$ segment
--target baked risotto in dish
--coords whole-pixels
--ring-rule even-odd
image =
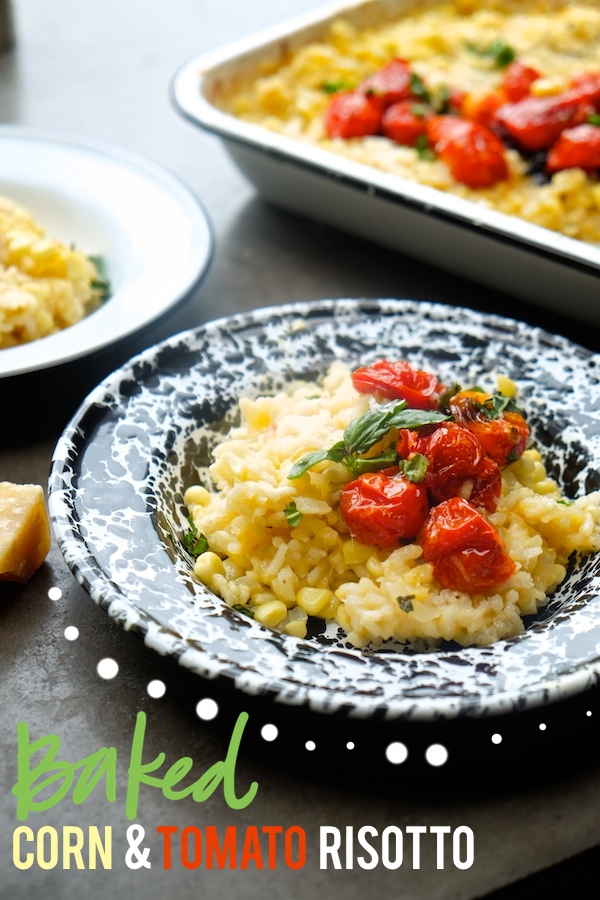
[[[311,42],[264,69],[260,76],[228,98],[227,109],[245,120],[404,178],[449,192],[587,242],[600,243],[600,3],[584,0],[569,4],[554,0],[456,0],[410,4],[401,19],[360,31],[346,19],[336,20],[323,40]]]
[[[75,324],[99,305],[109,292],[109,285],[102,274],[102,261],[98,258],[88,257],[82,252],[48,236],[42,227],[29,212],[8,198],[0,196],[0,349],[16,346],[47,336]]]
[[[523,632],[523,616],[536,613],[565,577],[570,558],[600,550],[600,492],[568,500],[547,473],[540,453],[531,443],[529,427],[517,405],[516,384],[502,375],[495,386],[442,384],[435,374],[415,368],[406,361],[382,359],[353,371],[336,361],[321,382],[295,382],[286,393],[239,400],[241,422],[214,448],[207,484],[190,486],[185,494],[190,526],[183,543],[195,559],[194,574],[232,608],[286,634],[305,637],[309,615],[337,621],[353,646],[376,646],[389,639],[431,646],[445,639],[467,645],[484,645]]]

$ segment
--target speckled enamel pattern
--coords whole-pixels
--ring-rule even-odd
[[[273,307],[217,321],[175,337],[141,354],[99,385],[81,407],[56,446],[51,473],[49,506],[54,529],[67,563],[94,601],[122,626],[141,635],[147,645],[202,676],[230,678],[240,690],[320,711],[358,717],[425,719],[496,714],[549,702],[595,685],[600,678],[600,554],[574,563],[565,581],[541,613],[527,621],[524,633],[486,648],[464,648],[448,644],[425,653],[391,642],[375,650],[354,650],[335,627],[301,640],[277,633],[232,610],[193,577],[193,563],[181,543],[187,525],[183,494],[187,486],[205,478],[211,448],[235,422],[238,398],[277,390],[294,378],[317,379],[336,358],[355,366],[383,357],[406,357],[415,365],[435,371],[444,382],[486,383],[499,370],[518,382],[520,403],[550,470],[569,497],[600,487],[600,360],[581,347],[518,322],[442,305],[398,300],[336,300]]]

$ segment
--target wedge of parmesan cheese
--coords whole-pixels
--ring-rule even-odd
[[[44,493],[41,486],[29,484],[20,485],[7,482],[0,482],[0,581],[13,581],[25,583],[41,565],[50,549],[50,528],[44,500]]]

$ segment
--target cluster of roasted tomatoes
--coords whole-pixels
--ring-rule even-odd
[[[380,401],[403,400],[413,409],[448,412],[448,419],[437,424],[400,430],[396,445],[397,465],[361,475],[343,488],[339,511],[352,536],[364,544],[388,548],[418,539],[422,546],[424,559],[433,565],[435,576],[443,587],[471,593],[488,591],[508,579],[516,567],[506,552],[500,536],[483,511],[493,512],[501,491],[501,469],[521,456],[528,440],[529,429],[522,415],[508,398],[478,390],[447,389],[434,375],[411,367],[407,362],[381,360],[370,366],[357,369],[352,376],[355,388],[361,393],[371,394]]]
[[[435,109],[428,90],[406,61],[395,59],[351,90],[341,90],[333,95],[325,114],[325,131],[329,138],[348,138],[381,134],[400,144],[419,148],[440,158],[448,167],[455,180],[475,188],[490,186],[507,178],[506,146],[514,147],[531,162],[532,170],[543,171],[548,176],[560,170],[577,167],[594,174],[600,167],[600,73],[586,73],[574,79],[564,92],[550,96],[532,96],[531,85],[541,77],[540,72],[514,59],[506,67],[500,88],[480,98],[457,90],[448,91],[443,104],[443,113]]]

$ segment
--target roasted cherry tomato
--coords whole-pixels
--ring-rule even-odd
[[[396,467],[364,475],[342,488],[340,501],[340,513],[351,535],[362,543],[383,548],[398,546],[400,540],[413,539],[423,527],[428,515],[428,497],[424,486],[410,482]]]
[[[461,498],[456,497],[447,500],[432,509],[423,534],[422,543],[424,560],[433,565],[435,576],[443,587],[468,593],[485,592],[497,587],[508,579],[517,567],[507,554],[499,534],[489,521],[469,502]]]
[[[500,139],[487,128],[475,122],[467,121],[451,115],[434,116],[427,124],[427,135],[434,150],[448,167],[453,177],[458,181],[471,187],[484,187],[492,185],[507,178],[508,171],[504,155],[504,147]]]
[[[531,84],[541,77],[539,72],[535,69],[515,59],[505,70],[502,84],[502,88],[508,102],[517,102],[525,97],[529,95]]]
[[[582,124],[576,127],[563,131],[557,141],[549,150],[546,161],[546,168],[548,172],[553,173],[560,170],[578,167],[589,172],[600,168],[600,127],[590,124]]]
[[[368,367],[361,367],[352,374],[353,385],[359,393],[372,393],[388,399],[404,399],[411,408],[427,410],[437,409],[439,403],[439,399],[446,389],[433,374],[414,368],[405,361],[401,360],[391,362],[384,359],[376,362]]]
[[[480,442],[472,432],[456,423],[445,422],[435,426],[417,430],[402,429],[396,448],[400,457],[409,459],[415,452],[425,456],[429,464],[422,482],[438,502],[454,497],[461,497],[469,500],[476,506],[483,506],[490,511],[494,511],[501,489],[501,474],[498,465],[486,455]]]
[[[326,133],[329,138],[340,137],[346,139],[376,134],[379,130],[381,122],[381,109],[370,97],[358,92],[346,92],[336,94],[331,100],[325,114],[324,124]]]
[[[412,74],[407,62],[400,59],[395,59],[378,71],[365,79],[359,84],[357,91],[362,94],[368,96],[383,108],[413,96],[410,85]]]
[[[587,103],[597,106],[600,104],[600,73],[596,72],[588,72],[580,75],[573,79],[567,93],[571,98],[580,102]]]
[[[427,121],[432,115],[431,109],[412,98],[393,104],[386,109],[383,115],[381,129],[383,134],[387,137],[402,145],[415,146],[420,136],[425,134]]]
[[[524,451],[529,435],[529,428],[520,412],[507,410],[495,412],[493,396],[481,391],[470,390],[458,392],[449,399],[449,408],[458,423],[471,431],[478,439],[487,454],[501,467],[519,458]]]
[[[507,101],[507,97],[503,90],[499,90],[480,96],[470,94],[466,95],[461,108],[461,114],[464,118],[478,123],[489,128],[494,121],[497,112],[501,106],[505,105]]]
[[[576,96],[574,92],[566,92],[560,95],[545,97],[528,96],[515,103],[509,103],[499,109],[496,115],[496,121],[522,149],[533,152],[549,148],[564,130],[583,123],[594,110],[592,105]]]

